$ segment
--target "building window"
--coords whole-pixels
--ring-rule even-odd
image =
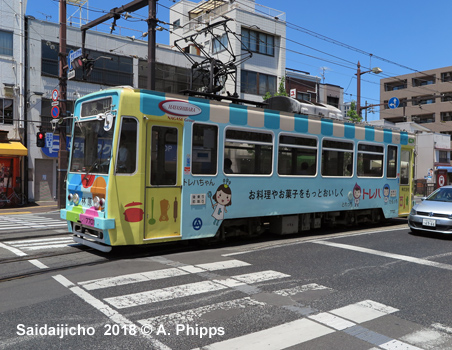
[[[247,50],[265,55],[274,56],[274,44],[275,40],[273,35],[266,34],[264,33],[242,28],[242,49]]]
[[[311,95],[310,93],[302,92],[297,92],[297,99],[300,100],[311,101]]]
[[[13,124],[13,101],[12,99],[8,99],[0,98],[0,124]]]
[[[404,80],[399,80],[395,82],[389,82],[384,84],[385,91],[394,91],[404,89],[408,88],[407,87],[407,81],[406,79]]]
[[[95,60],[93,69],[89,77],[84,77],[82,69],[75,69],[76,74],[74,80],[79,81],[85,80],[91,83],[95,83],[112,86],[125,85],[133,86],[133,59],[129,57],[114,55],[107,53],[90,50],[85,51],[89,56],[89,58]],[[58,60],[59,44],[46,41],[42,41],[41,47],[42,53],[41,75],[48,76],[58,77],[59,73]],[[67,47],[67,54],[71,50],[76,51],[77,47]],[[111,59],[103,58],[107,57]]]
[[[441,73],[441,82],[448,82],[452,81],[452,72],[445,72]]]
[[[228,35],[225,33],[218,38],[214,38],[212,41],[212,53],[215,54],[225,50],[228,48]]]
[[[276,76],[269,75],[245,70],[241,70],[241,92],[244,93],[259,95],[265,95],[268,91],[273,95],[276,91],[277,80]]]
[[[412,103],[413,105],[417,105],[432,104],[436,102],[436,96],[431,95],[427,95],[425,96],[418,96],[414,98],[413,97]]]
[[[226,134],[224,154],[224,159],[229,158],[232,162],[232,169],[234,174],[270,175],[272,171],[273,135],[270,133],[262,133],[245,130],[227,129]]]
[[[432,76],[424,76],[417,78],[412,78],[412,83],[413,87],[425,86],[428,85],[435,84],[436,82],[436,76],[434,75],[430,75]]]
[[[448,102],[452,101],[452,92],[446,92],[441,94],[441,102]]]
[[[441,112],[440,117],[442,122],[451,121],[452,121],[452,111],[448,111],[450,112]]]
[[[337,108],[339,108],[339,98],[337,97],[327,96],[327,104],[333,106]]]
[[[449,156],[448,158],[449,152],[445,151],[438,151],[438,161],[441,163],[449,163],[450,161]]]
[[[0,30],[0,55],[13,56],[13,32],[6,31]]]
[[[278,161],[278,175],[294,175],[315,176],[317,169],[317,139],[290,135],[281,134],[279,138]]]
[[[354,144],[351,142],[347,142],[335,140],[324,139],[322,143],[322,168],[321,172],[323,176],[332,176],[351,177],[353,174],[353,156]]]
[[[191,70],[187,68],[179,67],[160,63],[156,63],[155,71],[156,75],[155,80],[155,90],[157,91],[173,93],[178,93],[181,91],[190,89],[190,82]],[[147,61],[143,60],[139,60],[139,77],[138,88],[147,88],[147,82],[148,70]],[[193,83],[192,90],[198,90],[205,85],[202,84],[202,76],[195,76],[193,79]]]
[[[357,175],[360,177],[382,177],[383,173],[384,146],[360,143],[358,144],[357,167]]]
[[[174,21],[173,24],[173,29],[177,29],[181,27],[180,24],[180,19],[178,19]]]
[[[214,125],[202,124],[196,123],[193,125],[192,144],[192,174],[197,175],[215,175],[217,171],[218,136],[218,126]]]
[[[429,114],[417,115],[412,115],[412,121],[419,124],[426,123],[434,123],[435,121],[435,114],[433,113]]]

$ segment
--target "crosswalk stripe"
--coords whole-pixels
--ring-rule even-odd
[[[206,346],[202,347],[202,350],[231,350],[235,349],[239,350],[246,349],[273,350],[277,350],[293,346],[334,332],[334,330],[307,319],[302,319],[290,322],[264,330],[234,338],[219,342]]]
[[[36,239],[24,240],[10,241],[7,243],[11,244],[16,245],[14,244],[29,243],[41,242],[60,241],[72,241],[72,238],[70,237],[53,237],[51,238],[44,238]]]
[[[202,281],[204,282],[199,282],[182,285],[143,292],[115,297],[105,298],[104,300],[111,305],[119,309],[137,306],[173,299],[206,293],[226,289],[226,286],[210,281]]]
[[[82,285],[85,289],[90,290],[98,289],[122,285],[166,278],[184,275],[191,273],[196,273],[208,271],[213,271],[246,266],[251,265],[245,262],[237,260],[228,260],[219,262],[195,265],[189,265],[176,268],[172,268],[161,270],[150,271],[139,273],[124,275],[93,280],[80,282],[79,285]]]
[[[86,290],[92,290],[110,287],[123,285],[142,282],[161,279],[185,275],[189,273],[176,268],[170,268],[168,269],[151,271],[120,276],[87,281],[80,282],[79,285],[83,286]]]
[[[356,323],[361,323],[398,311],[398,309],[392,308],[386,310],[382,310],[375,307],[373,303],[368,303],[363,302],[359,303],[353,304],[347,306],[329,311],[335,315],[350,320]]]
[[[36,246],[32,246],[24,247],[21,249],[28,250],[34,250],[47,249],[60,248],[64,248],[68,246],[68,244],[54,244],[54,245]]]
[[[184,297],[216,291],[239,285],[256,283],[279,278],[290,277],[289,275],[269,270],[271,271],[258,272],[244,275],[234,276],[225,280],[218,280],[198,282],[155,290],[114,297],[103,299],[107,302],[117,308],[124,308],[137,306],[157,302]]]
[[[242,309],[254,307],[263,307],[268,304],[255,300],[250,297],[244,297],[244,298],[227,301],[208,305],[178,312],[140,320],[137,322],[143,325],[149,325],[156,329],[162,324],[168,325],[172,325],[184,323],[192,323],[204,315],[204,314],[219,310],[224,311],[235,309]]]

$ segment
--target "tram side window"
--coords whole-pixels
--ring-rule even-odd
[[[116,165],[116,172],[119,174],[128,174],[136,172],[137,158],[137,120],[134,118],[123,117],[122,121],[121,130],[119,142],[119,146]]]
[[[396,146],[388,145],[387,160],[387,177],[390,178],[396,178],[397,176],[397,151],[398,151]]]
[[[151,185],[159,186],[163,185],[176,185],[177,179],[177,155],[178,151],[177,146],[178,146],[177,142],[178,136],[176,128],[169,127],[153,126],[152,131],[151,160]]]
[[[271,133],[261,133],[232,129],[227,129],[225,142],[224,159],[229,158],[232,162],[232,166],[231,166],[233,174],[244,174],[267,175],[271,174],[272,170],[273,136]]]
[[[353,174],[353,154],[354,144],[351,142],[346,142],[334,140],[324,139],[322,142],[322,161],[321,172],[322,176],[332,176],[351,177]]]
[[[403,185],[407,185],[409,184],[410,170],[409,163],[410,165],[410,151],[405,150],[401,150],[401,157],[400,178],[400,184]]]
[[[384,146],[360,143],[358,144],[357,167],[357,175],[360,177],[382,177],[383,175]]]
[[[192,146],[192,174],[197,175],[215,175],[217,171],[218,137],[218,127],[214,125],[199,124],[197,123],[193,125]]]
[[[312,176],[316,175],[317,165],[317,139],[312,138],[301,137],[281,134],[279,138],[278,161],[278,171],[279,175],[299,175]]]

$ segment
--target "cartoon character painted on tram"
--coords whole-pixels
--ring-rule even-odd
[[[214,211],[211,216],[215,219],[213,223],[218,226],[220,221],[224,219],[224,214],[227,213],[226,207],[232,205],[231,198],[232,194],[230,186],[227,184],[221,184],[217,189],[215,193],[212,198],[216,203],[214,205],[212,201],[212,208],[214,208]]]
[[[353,189],[353,197],[355,198],[354,203],[355,201],[355,207],[358,207],[359,205],[360,198],[361,194],[361,187],[356,183]]]
[[[389,184],[385,184],[383,188],[384,201],[386,205],[388,203],[390,194],[390,188]]]

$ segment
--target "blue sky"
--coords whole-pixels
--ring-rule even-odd
[[[361,78],[361,104],[379,104],[380,78],[382,78],[437,68],[451,66],[452,41],[451,37],[450,14],[452,10],[452,2],[448,0],[438,0],[430,2],[415,0],[381,0],[377,2],[350,0],[343,2],[335,0],[325,0],[317,2],[296,0],[288,0],[279,2],[272,0],[256,0],[256,3],[286,13],[287,29],[286,33],[287,43],[286,67],[304,71],[320,77],[324,76],[324,83],[338,85],[344,88],[344,102],[356,100],[356,65],[359,60],[363,71],[377,66],[384,71],[380,75],[364,74]],[[58,22],[59,0],[28,0],[26,13],[40,19]],[[148,28],[144,20],[147,16],[147,7],[131,15],[135,18],[118,20],[116,34],[139,37]],[[131,2],[133,0],[90,0],[88,13],[88,20],[93,20],[103,15],[102,10],[108,10]],[[169,7],[174,4],[173,0],[158,0],[157,5],[157,18],[164,22],[169,22]],[[157,42],[169,45],[169,34],[165,31],[158,33]],[[368,114],[368,120],[379,119],[379,107],[375,107],[375,114]],[[78,16],[75,7],[67,5],[68,15]],[[103,31],[109,31],[110,22],[104,25]],[[78,19],[73,21],[79,23]]]

